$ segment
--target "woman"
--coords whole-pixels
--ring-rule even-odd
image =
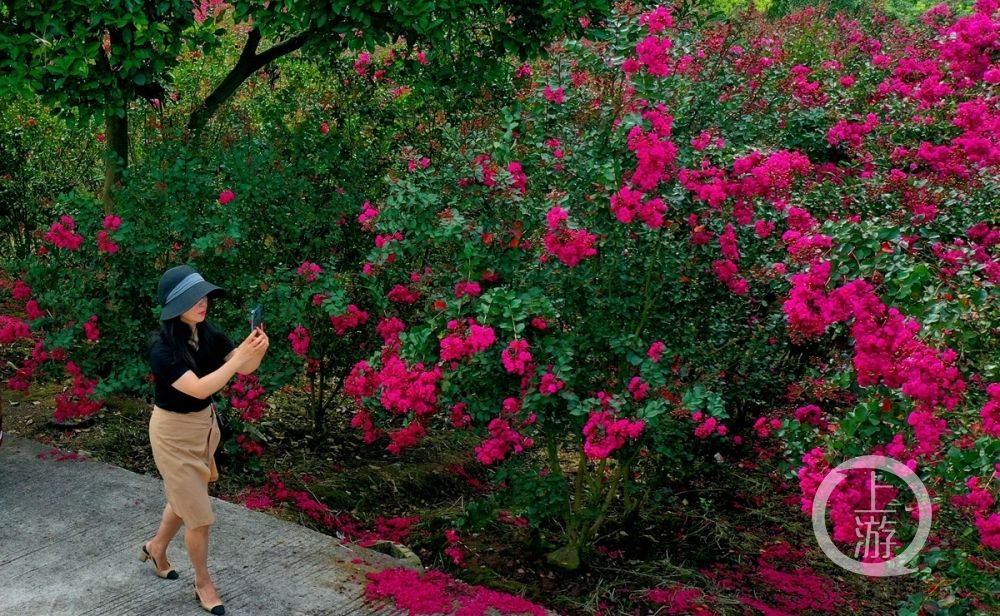
[[[224,296],[224,290],[207,282],[192,268],[186,265],[172,268],[161,276],[158,288],[161,328],[153,337],[150,359],[154,380],[154,406],[149,426],[149,437],[155,463],[163,479],[167,503],[156,535],[141,547],[140,560],[150,562],[159,577],[171,580],[178,577],[167,558],[167,547],[183,523],[185,527],[184,541],[195,572],[194,594],[202,608],[216,615],[224,615],[224,608],[207,567],[208,536],[214,518],[207,484],[219,478],[213,455],[221,440],[212,397],[225,386],[236,373],[249,374],[257,369],[268,347],[268,338],[261,328],[256,328],[237,348],[221,329],[206,321],[209,299]]]

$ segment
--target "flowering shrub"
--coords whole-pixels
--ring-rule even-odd
[[[285,75],[288,89],[320,85],[343,90],[343,96],[324,89],[291,124],[279,119],[289,110],[274,95],[256,100],[238,97],[234,109],[253,113],[271,125],[284,127],[285,137],[268,146],[243,136],[243,125],[221,116],[213,128],[213,148],[192,147],[179,139],[188,111],[175,105],[214,65],[195,61],[196,53],[177,72],[174,92],[162,108],[134,110],[136,156],[127,179],[116,193],[116,211],[108,215],[81,182],[41,208],[44,224],[29,237],[32,250],[22,259],[4,261],[0,293],[9,293],[15,312],[2,321],[3,340],[26,337],[25,325],[40,342],[32,355],[24,358],[6,385],[24,391],[34,379],[67,378],[74,384],[59,407],[59,419],[66,420],[97,412],[104,397],[117,392],[148,394],[147,337],[156,327],[155,280],[170,266],[188,262],[229,290],[228,298],[212,305],[211,316],[238,342],[247,333],[245,313],[254,304],[264,302],[267,325],[276,327],[281,340],[298,324],[305,325],[306,304],[282,301],[293,292],[294,272],[279,264],[322,260],[324,265],[310,264],[306,280],[352,254],[346,207],[371,186],[357,169],[375,170],[383,156],[384,142],[348,129],[322,133],[310,123],[324,118],[335,123],[353,115],[361,102],[374,108],[359,113],[390,117],[396,110],[378,110],[378,104],[393,97],[373,82],[342,86],[336,77],[320,79],[316,70]],[[273,345],[259,384],[269,391],[298,376],[302,364],[284,369],[270,368],[295,353]],[[310,358],[322,362],[322,351],[331,345],[332,336],[314,336]],[[255,460],[261,434],[246,434],[242,451]],[[297,195],[295,218],[288,216],[287,195]],[[63,368],[70,358],[83,376],[78,377]],[[303,338],[296,350],[308,355],[308,331]],[[64,184],[53,182],[52,191],[64,191]],[[325,320],[340,314],[339,306]],[[350,151],[345,161],[337,153]],[[259,79],[249,81],[251,92]],[[333,254],[329,245],[342,246]],[[344,215],[330,214],[341,207]]]
[[[514,491],[544,470],[560,495],[547,511],[533,504],[536,521],[562,515],[571,562],[610,513],[637,506],[632,480],[654,483],[663,472],[695,472],[710,454],[791,453],[788,472],[800,478],[806,512],[822,474],[849,456],[880,453],[899,458],[931,485],[940,516],[924,566],[948,567],[971,606],[990,594],[989,576],[958,564],[965,558],[949,528],[975,523],[980,539],[964,549],[993,558],[997,515],[993,509],[949,510],[944,495],[963,493],[970,471],[986,483],[999,454],[993,388],[1000,375],[992,343],[998,331],[998,173],[997,99],[991,94],[999,18],[995,2],[981,1],[968,17],[939,14],[934,24],[910,28],[878,18],[865,23],[803,11],[776,23],[754,22],[736,33],[731,24],[699,25],[673,18],[668,6],[638,15],[625,11],[609,23],[604,41],[561,41],[550,60],[516,72],[517,100],[495,120],[461,125],[444,139],[453,145],[393,178],[387,202],[361,210],[377,240],[361,271],[381,310],[403,330],[355,366],[346,388],[359,405],[354,423],[371,443],[386,435],[394,452],[432,429],[440,410],[457,407],[488,434],[476,451],[483,464],[502,464]],[[843,484],[830,501],[835,538],[844,545],[855,540],[855,511],[868,484],[858,476]],[[427,388],[405,390],[428,405],[396,403],[394,374],[401,372]],[[572,482],[556,454],[567,447],[578,453]],[[489,345],[469,345],[472,328],[490,332]],[[477,294],[453,293],[475,282]]]
[[[1000,330],[1000,230],[995,212],[1000,193],[996,46],[1000,19],[994,0],[980,0],[967,16],[936,7],[917,25],[905,26],[877,16],[861,21],[804,10],[777,21],[701,22],[668,6],[640,11],[628,2],[593,38],[557,41],[547,59],[513,68],[497,114],[451,108],[449,121],[431,119],[365,149],[363,135],[331,143],[340,126],[326,101],[298,111],[280,139],[291,152],[221,131],[219,164],[172,143],[156,151],[172,165],[139,166],[121,194],[120,225],[79,197],[65,199],[20,286],[10,285],[35,331],[49,334],[10,383],[20,387],[37,367],[72,358],[82,371],[71,396],[79,400],[141,380],[143,362],[129,360],[126,327],[148,323],[155,272],[189,258],[237,292],[221,318],[242,325],[241,303],[265,302],[274,347],[260,377],[267,390],[307,375],[317,435],[338,389],[354,402],[352,426],[363,440],[400,455],[436,430],[469,430],[478,438],[473,454],[508,486],[505,504],[537,527],[558,523],[565,544],[551,560],[574,568],[610,517],[636,512],[661,485],[700,473],[722,478],[738,458],[777,459],[801,489],[798,515],[807,515],[824,474],[847,458],[869,454],[891,455],[915,470],[934,495],[935,515],[930,545],[918,559],[928,596],[951,597],[956,610],[981,610],[996,593],[1000,378],[994,342]],[[383,106],[357,107],[379,113],[414,105],[382,59],[366,52],[351,58],[341,74]],[[870,478],[850,473],[829,502],[833,536],[843,548],[854,540]],[[370,188],[372,170],[340,171],[341,152],[357,145],[379,170],[389,143],[401,149],[384,194]],[[797,579],[769,565],[764,574],[794,605]],[[704,601],[676,587],[655,597],[681,610]],[[809,576],[810,597],[832,612],[842,603]],[[272,128],[286,125],[287,109],[265,105],[256,110]],[[903,520],[894,551],[913,535],[912,520]],[[172,216],[147,228],[134,223],[163,210]],[[254,386],[234,387],[234,400],[248,405]],[[23,338],[24,328],[8,318],[0,332]],[[879,502],[911,498],[898,487]],[[330,513],[306,504],[321,521]]]

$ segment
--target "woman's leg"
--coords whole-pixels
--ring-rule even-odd
[[[195,584],[202,602],[210,606],[222,602],[215,588],[207,567],[208,544],[210,525],[204,525],[194,528],[186,528],[184,538],[188,553],[195,571]]]
[[[155,560],[159,569],[164,570],[170,568],[170,564],[167,558],[166,552],[168,546],[180,528],[183,522],[181,518],[174,513],[169,503],[167,503],[164,509],[161,519],[161,523],[155,536],[147,545],[150,554]]]

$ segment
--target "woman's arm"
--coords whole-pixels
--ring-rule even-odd
[[[258,369],[262,360],[262,356],[245,363],[241,368],[240,368],[235,372],[242,375],[247,375],[252,373]],[[226,356],[227,361],[235,352],[235,350]]]
[[[183,393],[199,399],[205,399],[224,388],[237,371],[243,369],[244,361],[234,350],[228,357],[227,361],[219,368],[206,376],[200,378],[190,369],[174,382],[172,386]]]
[[[200,378],[192,371],[187,371],[172,384],[174,388],[188,395],[201,399],[205,399],[224,388],[231,378],[237,373],[248,373],[247,368],[252,365],[255,369],[259,364],[268,345],[268,338],[262,333],[250,336],[238,347],[226,355],[225,363],[212,373]]]

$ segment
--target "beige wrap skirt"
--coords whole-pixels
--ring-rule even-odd
[[[208,492],[208,482],[217,481],[219,474],[213,457],[220,441],[220,433],[215,414],[215,406],[211,405],[201,411],[189,413],[178,413],[165,410],[154,405],[149,427],[149,436],[155,464],[164,482],[166,499],[175,513],[181,518],[187,528],[195,528],[214,523],[214,516]]]

